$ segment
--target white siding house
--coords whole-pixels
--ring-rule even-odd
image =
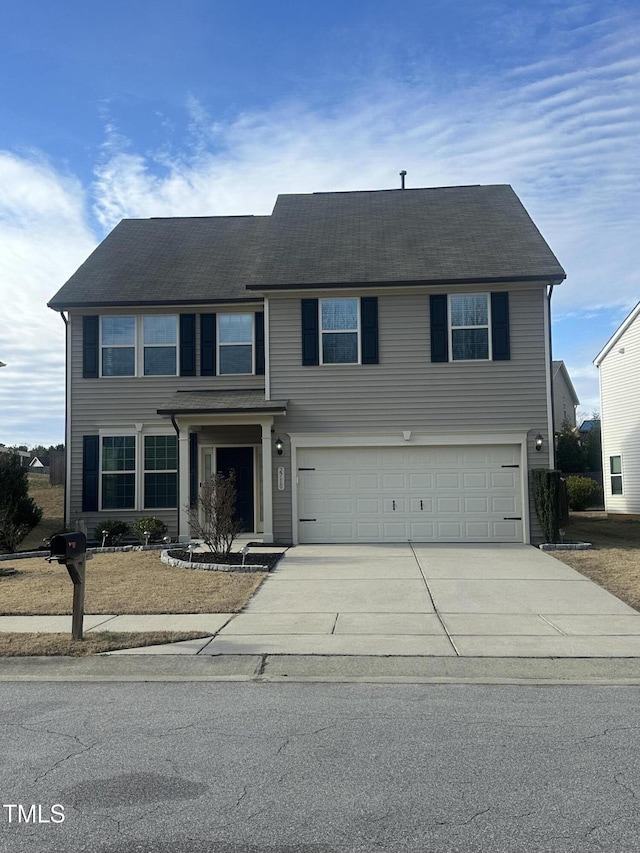
[[[639,302],[595,359],[594,364],[599,368],[602,432],[603,471],[605,506],[607,512],[614,514],[640,514],[640,304]]]

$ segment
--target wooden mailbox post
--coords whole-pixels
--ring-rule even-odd
[[[50,553],[49,562],[54,560],[66,566],[74,587],[73,598],[72,625],[72,635],[74,639],[82,640],[83,636],[84,603],[86,564],[86,537],[83,533],[77,532],[75,533],[59,534],[52,537],[50,541]]]

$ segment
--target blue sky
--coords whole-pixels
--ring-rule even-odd
[[[0,357],[8,365],[0,371],[0,443],[48,444],[63,441],[64,338],[62,321],[45,303],[123,216],[269,214],[278,193],[398,187],[400,169],[408,170],[407,186],[511,183],[569,275],[554,294],[554,356],[566,361],[586,415],[599,406],[594,357],[640,297],[640,84],[640,7],[627,0],[558,2],[554,0],[344,0],[319,3],[198,0],[113,0],[107,4],[74,0],[5,0],[0,39]]]

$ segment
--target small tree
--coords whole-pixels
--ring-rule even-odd
[[[40,521],[42,517],[42,511],[28,495],[28,484],[27,471],[21,467],[20,457],[13,453],[1,453],[0,458],[0,551],[13,552],[27,535]]]
[[[242,531],[242,520],[236,517],[236,484],[235,471],[231,470],[227,476],[219,472],[203,483],[196,500],[188,509],[189,522],[193,534],[207,545],[217,559],[227,558],[237,535]]]
[[[557,438],[556,459],[557,468],[564,473],[568,474],[573,473],[582,473],[585,469],[585,462],[584,453],[577,431],[571,424],[569,420],[565,418]]]

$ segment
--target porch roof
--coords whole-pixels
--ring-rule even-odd
[[[250,390],[215,391],[179,391],[162,407],[156,411],[161,415],[198,414],[228,414],[233,413],[286,414],[287,400],[265,400],[264,389],[252,389]]]

